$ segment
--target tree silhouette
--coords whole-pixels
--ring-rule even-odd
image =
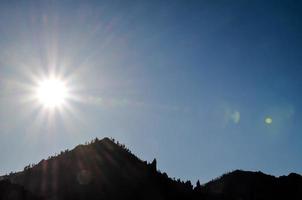
[[[201,186],[199,179],[198,181],[197,179],[196,186],[194,189],[195,191],[200,192],[202,187]]]
[[[150,166],[153,171],[157,171],[157,160],[154,158],[150,165]]]

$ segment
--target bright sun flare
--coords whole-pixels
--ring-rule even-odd
[[[62,106],[65,102],[68,95],[68,91],[66,85],[63,80],[57,79],[48,79],[40,82],[36,90],[36,96],[39,102],[44,106],[48,108],[54,108]]]

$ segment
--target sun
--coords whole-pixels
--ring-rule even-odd
[[[68,89],[65,82],[62,80],[54,78],[50,78],[39,82],[36,88],[36,97],[40,104],[47,108],[55,108],[60,107],[65,103],[67,98],[68,98]]]

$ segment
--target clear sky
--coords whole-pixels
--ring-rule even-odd
[[[156,156],[159,169],[176,178],[206,181],[233,169],[258,170],[275,175],[282,175],[291,172],[302,173],[302,114],[302,1],[189,1],[64,1],[1,1],[0,16],[0,174],[21,170],[26,164],[38,162],[44,158],[94,138],[113,137],[125,144],[140,158],[151,161]],[[48,109],[32,98],[37,84],[52,75],[65,82],[70,95],[61,108]]]

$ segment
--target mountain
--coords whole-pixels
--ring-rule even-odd
[[[194,188],[189,180],[185,182],[169,178],[167,174],[160,172],[157,168],[156,159],[149,163],[138,158],[128,149],[123,145],[113,139],[105,138],[101,140],[96,139],[91,142],[84,145],[79,145],[72,150],[61,152],[60,154],[41,161],[37,164],[32,166],[26,166],[23,171],[0,177],[0,200],[7,200],[11,199],[18,200],[32,199],[55,200],[82,200],[86,199],[93,200],[99,199],[110,200],[118,200],[116,199],[131,200],[172,200],[176,199],[185,200],[260,200],[275,199],[273,200],[289,199],[293,200],[302,199],[302,177],[297,174],[291,174],[287,176],[277,177],[264,174],[260,172],[250,172],[237,170],[224,175],[201,186],[198,181],[198,185]],[[18,195],[12,198],[6,194],[14,194],[10,191],[17,191]]]
[[[183,182],[172,180],[164,173],[157,172],[155,159],[151,164],[141,160],[134,155],[123,145],[114,142],[114,140],[106,138],[101,140],[96,139],[91,143],[87,145],[80,145],[70,151],[63,152],[59,155],[48,159],[40,161],[37,165],[30,167],[26,167],[24,171],[3,177],[3,178],[8,179],[15,184],[23,185],[25,189],[46,199],[56,199],[54,200],[69,199],[77,200],[86,199],[105,199],[109,200],[118,199],[192,199],[192,186],[190,182]]]
[[[287,176],[276,177],[259,172],[250,172],[238,170],[229,173],[224,175],[204,185],[201,189],[204,199],[212,199],[235,200],[239,199],[246,200],[263,200],[267,199],[282,200],[286,199],[295,200],[302,199],[302,176],[297,174],[292,173]]]

